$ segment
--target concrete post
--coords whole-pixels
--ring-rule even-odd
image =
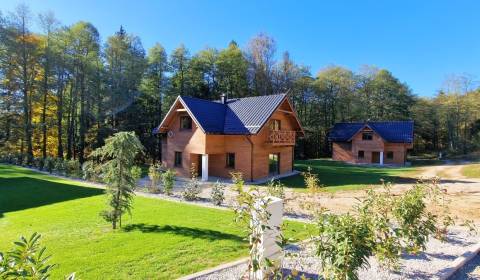
[[[260,241],[258,251],[258,260],[261,264],[265,264],[265,259],[267,258],[275,264],[280,265],[283,260],[282,248],[276,243],[279,239],[280,233],[281,235],[280,228],[282,223],[283,213],[283,200],[279,198],[270,196],[271,197],[266,197],[264,201],[268,201],[266,207],[261,207],[265,205],[263,201],[258,201],[255,205],[257,211],[263,211],[261,210],[269,212],[269,217],[267,221],[263,221],[258,219],[260,215],[254,211],[252,217],[252,224],[256,226],[256,232],[260,234]],[[273,271],[267,270],[262,266],[261,269],[255,272],[251,271],[250,274],[250,279],[263,279]],[[262,229],[262,225],[268,225],[268,228]]]
[[[383,165],[384,163],[384,153],[382,150],[380,153],[380,165]]]
[[[208,163],[208,154],[203,154],[202,157],[202,176],[201,180],[204,181],[208,181],[208,168],[209,170]]]

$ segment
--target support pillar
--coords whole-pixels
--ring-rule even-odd
[[[208,154],[203,154],[202,157],[202,176],[201,180],[204,181],[208,181],[208,169],[209,171],[208,162]]]
[[[384,153],[382,150],[380,153],[380,165],[383,165],[384,163]]]

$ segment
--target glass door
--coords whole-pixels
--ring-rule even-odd
[[[276,153],[277,154],[269,154],[269,174],[270,176],[277,175],[279,174],[280,168],[280,154]]]

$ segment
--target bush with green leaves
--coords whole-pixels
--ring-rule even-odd
[[[56,174],[61,175],[65,175],[66,173],[66,166],[65,161],[61,158],[57,158],[54,165],[54,170]]]
[[[368,258],[373,254],[372,250],[373,244],[371,237],[372,234],[367,223],[350,214],[337,215],[331,214],[323,213],[319,215],[317,222],[318,236],[314,240],[316,244],[316,253],[321,261],[322,276],[326,279],[350,279],[354,280],[358,279],[357,270],[368,266]]]
[[[226,188],[225,184],[223,184],[217,181],[212,187],[211,198],[213,204],[218,206],[222,204],[224,202],[225,198],[225,188]]]
[[[0,279],[10,280],[17,279],[32,279],[45,280],[49,279],[51,271],[58,265],[54,264],[49,264],[50,256],[45,255],[46,247],[42,247],[40,244],[41,235],[37,233],[33,233],[30,238],[21,237],[19,241],[14,242],[15,247],[11,251],[4,253],[0,253]],[[71,274],[64,279],[75,280],[75,273]]]
[[[283,199],[285,199],[285,187],[279,180],[275,180],[273,179],[268,183],[267,188],[267,193],[271,196],[277,197]]]
[[[47,172],[51,174],[53,172],[55,165],[55,159],[51,157],[49,157],[45,158],[44,166],[45,164],[44,168]]]
[[[40,157],[35,157],[37,158],[34,158],[33,162],[33,166],[39,170],[43,170],[44,166],[44,159]]]
[[[79,161],[77,160],[72,159],[67,161],[66,162],[66,175],[70,177],[79,178],[83,177],[82,176],[82,167]]]
[[[162,173],[161,177],[163,186],[164,192],[166,195],[171,195],[173,191],[173,189],[175,182],[175,171],[171,169],[167,169],[166,171]]]
[[[192,178],[186,185],[182,193],[182,196],[185,200],[190,201],[198,200],[199,197],[198,196],[201,192],[201,187],[199,182],[197,178]]]
[[[368,265],[368,256],[375,256],[382,266],[391,269],[398,269],[401,252],[406,252],[416,254],[425,248],[430,237],[435,236],[439,228],[446,230],[449,224],[444,222],[453,220],[448,211],[444,209],[445,205],[438,204],[443,193],[435,181],[429,182],[420,182],[402,194],[398,195],[392,193],[390,184],[383,184],[383,189],[379,191],[368,190],[366,196],[350,214],[337,215],[320,212],[317,225],[319,234],[313,237],[317,246],[317,254],[320,258],[322,263],[322,275],[327,279],[358,279],[357,272],[358,268]],[[441,214],[434,214],[427,209],[427,205],[432,205],[444,210]]]
[[[153,164],[149,166],[148,175],[150,180],[150,184],[147,186],[150,193],[160,193],[160,189],[159,185],[160,183],[162,178],[162,174],[160,170],[160,165],[156,164]]]

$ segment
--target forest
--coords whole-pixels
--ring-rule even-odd
[[[35,15],[23,4],[14,11],[0,11],[0,153],[20,154],[29,162],[35,157],[56,157],[84,162],[91,152],[104,144],[104,139],[118,131],[134,131],[146,148],[146,159],[155,161],[161,158],[160,136],[153,133],[177,95],[183,95],[215,100],[223,93],[232,98],[287,92],[306,131],[305,138],[299,140],[296,149],[298,158],[316,158],[330,155],[330,145],[327,140],[328,130],[337,122],[376,120],[415,120],[415,137],[414,154],[445,152],[452,154],[467,154],[480,148],[480,89],[471,76],[465,74],[448,76],[438,92],[421,94],[432,97],[422,97],[412,92],[407,83],[399,80],[389,70],[367,65],[356,72],[341,66],[327,65],[317,73],[311,73],[310,67],[295,62],[286,51],[277,51],[275,39],[261,32],[242,47],[233,40],[225,43],[225,49],[206,48],[192,54],[182,43],[168,54],[159,42],[146,51],[139,37],[128,32],[128,27],[120,26],[116,34],[108,34],[104,42],[93,23],[80,21],[70,26],[61,25],[52,12]],[[33,26],[38,26],[38,32],[33,32]]]

